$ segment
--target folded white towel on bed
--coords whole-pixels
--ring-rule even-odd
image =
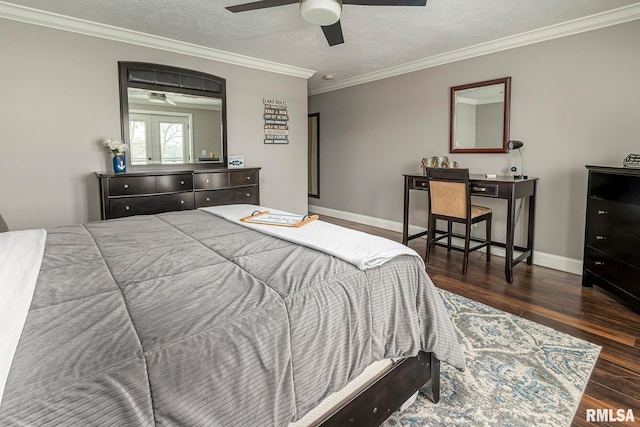
[[[0,233],[0,402],[1,402],[6,382],[11,365],[27,316],[32,299],[44,252],[46,233],[44,229]]]
[[[286,212],[262,206],[242,205],[228,205],[199,208],[204,211],[221,217],[230,221],[275,237],[327,253],[352,264],[362,270],[378,266],[395,257],[402,255],[415,256],[423,262],[419,254],[412,249],[395,241],[339,226],[318,220],[308,223],[301,227],[288,227],[254,224],[243,222],[239,219],[250,216],[256,211],[268,211],[272,214],[291,214]]]

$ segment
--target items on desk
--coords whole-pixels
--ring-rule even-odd
[[[445,156],[434,156],[430,158],[423,158],[421,162],[421,167],[423,170],[423,175],[427,176],[426,175],[426,168],[459,168],[459,165],[457,161],[451,161]]]
[[[520,174],[517,174],[518,168],[514,165],[510,166],[510,171],[515,179],[527,179],[528,177],[524,173],[524,158],[521,149],[524,145],[523,141],[514,140],[509,140],[508,143],[508,150],[511,151],[517,149],[519,153],[520,157]]]

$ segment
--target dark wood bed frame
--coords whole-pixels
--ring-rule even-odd
[[[418,356],[397,361],[351,396],[333,411],[318,420],[313,426],[331,427],[356,426],[360,427],[379,426],[408,399],[421,388],[429,394],[429,398],[436,404],[440,398],[440,361],[431,353],[420,352]]]

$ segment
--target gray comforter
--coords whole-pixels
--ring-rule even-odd
[[[91,223],[48,230],[45,254],[29,314],[14,358],[0,411],[0,425],[88,425],[281,426],[299,418],[331,392],[338,390],[372,362],[383,358],[415,355],[421,349],[462,368],[464,362],[446,310],[418,259],[404,255],[379,267],[363,271],[331,256],[242,227],[200,210]]]

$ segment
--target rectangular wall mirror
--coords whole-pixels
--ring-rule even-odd
[[[310,197],[319,198],[319,141],[320,137],[319,124],[319,113],[312,114],[309,114],[308,119],[308,196]]]
[[[226,80],[210,74],[157,64],[126,62],[119,62],[122,128],[123,140],[130,145],[130,152],[126,153],[127,166],[135,170],[157,167],[168,168],[189,165],[193,167],[224,167],[226,163]]]
[[[450,153],[508,153],[507,143],[509,139],[510,95],[510,77],[452,87],[450,101]]]

